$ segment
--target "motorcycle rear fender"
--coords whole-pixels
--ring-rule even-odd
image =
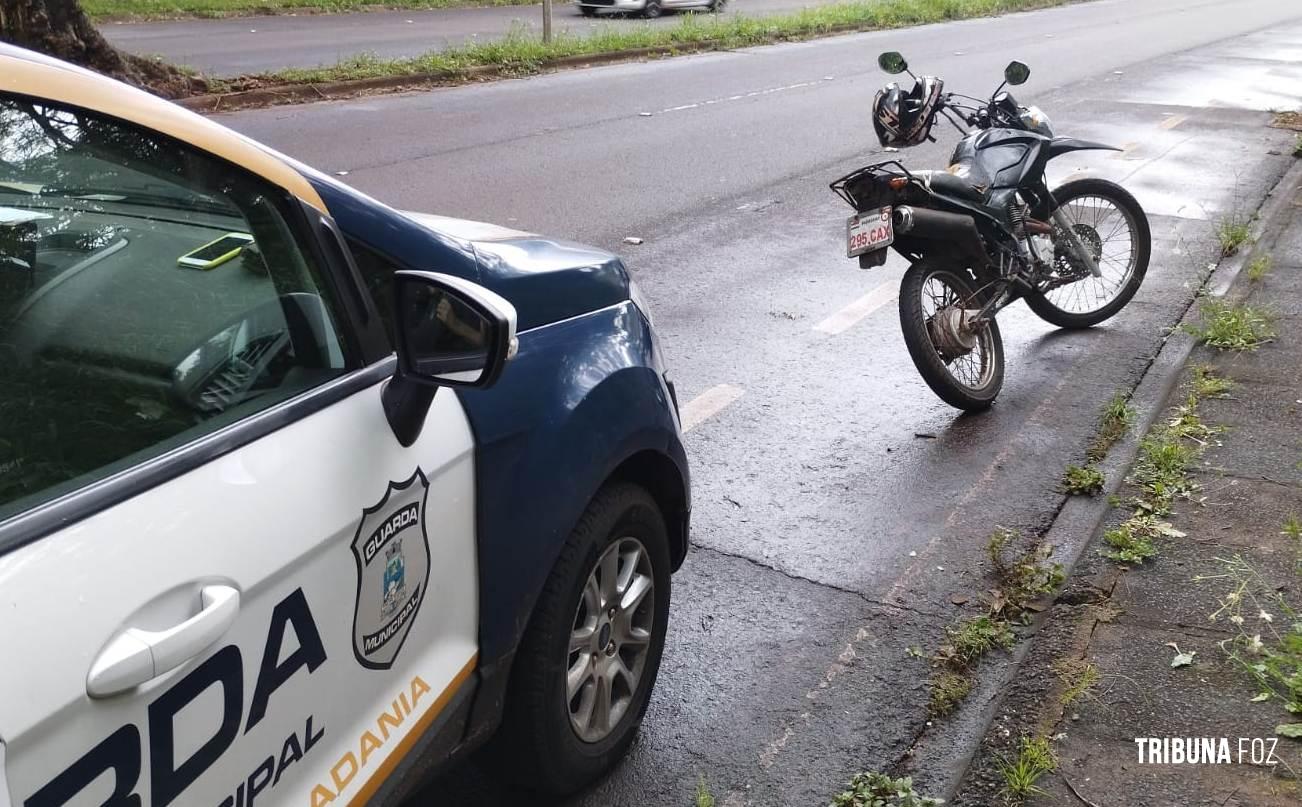
[[[1122,151],[1122,149],[1111,145],[1068,137],[1055,137],[1048,145],[1048,160],[1070,152],[1086,150],[1103,150]]]

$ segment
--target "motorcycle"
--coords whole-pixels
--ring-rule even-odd
[[[935,141],[930,127],[942,115],[962,133],[946,171],[911,170],[897,159],[867,165],[832,182],[830,188],[857,211],[847,222],[847,254],[865,268],[882,266],[891,248],[911,262],[900,285],[899,306],[902,331],[911,358],[930,388],[949,405],[968,411],[983,411],[995,401],[1004,379],[1004,346],[995,315],[1020,298],[1043,320],[1062,328],[1087,328],[1111,318],[1132,299],[1146,274],[1152,241],[1147,218],[1135,198],[1118,184],[1097,178],[1078,179],[1049,190],[1044,176],[1047,163],[1057,156],[1083,150],[1120,150],[1114,146],[1055,135],[1050,118],[1036,107],[1022,106],[1004,87],[1025,84],[1031,69],[1014,60],[989,100],[940,91],[944,83],[935,77],[914,77],[901,53],[890,52],[880,55],[878,65],[889,74],[908,73],[915,81],[914,91],[901,95],[893,83],[881,92],[895,92],[905,114],[916,113],[910,139]],[[905,118],[887,113],[880,118],[889,126]],[[888,141],[880,125],[877,132],[884,145]]]

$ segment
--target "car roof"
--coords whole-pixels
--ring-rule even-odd
[[[227,160],[285,189],[323,212],[328,212],[317,191],[305,177],[276,152],[208,119],[149,93],[93,72],[38,53],[0,42],[0,92],[9,92],[77,107],[123,120],[151,129]]]

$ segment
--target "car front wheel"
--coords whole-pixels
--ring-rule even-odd
[[[539,599],[527,633],[516,656],[499,746],[505,768],[530,789],[559,794],[576,791],[607,771],[623,756],[636,734],[653,689],[664,644],[670,597],[670,566],[667,528],[654,499],[639,486],[622,483],[606,487],[595,497],[567,541]]]

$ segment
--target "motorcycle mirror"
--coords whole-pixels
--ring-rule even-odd
[[[1004,75],[1006,83],[1013,86],[1017,86],[1023,84],[1029,79],[1030,73],[1030,68],[1025,64],[1019,61],[1013,61],[1005,68]]]
[[[892,51],[880,54],[878,58],[878,65],[883,71],[889,74],[899,74],[907,71],[908,67],[907,63],[901,53]]]

